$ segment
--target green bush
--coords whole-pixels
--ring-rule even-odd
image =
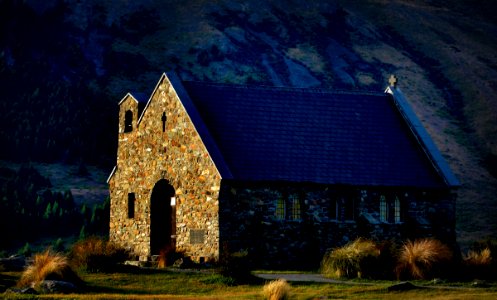
[[[372,275],[374,270],[368,270],[371,266],[375,266],[377,260],[380,255],[380,252],[376,244],[372,241],[359,238],[352,242],[342,247],[331,250],[325,254],[321,263],[321,273],[326,276],[338,278],[345,277],[349,278],[358,277],[369,277],[371,273]]]
[[[115,271],[119,264],[122,263],[129,258],[129,254],[126,250],[107,240],[97,237],[90,237],[79,241],[73,245],[70,254],[71,263],[79,269],[89,272],[110,272]]]

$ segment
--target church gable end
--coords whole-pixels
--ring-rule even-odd
[[[109,180],[111,195],[111,212],[110,239],[130,249],[143,260],[158,253],[162,248],[171,247],[186,251],[190,256],[217,259],[218,253],[218,240],[217,199],[220,182],[220,176],[175,90],[171,85],[166,75],[163,75],[151,96],[141,116],[138,116],[138,101],[128,94],[120,103],[120,118],[117,168]],[[198,237],[199,232],[203,232],[201,241]]]

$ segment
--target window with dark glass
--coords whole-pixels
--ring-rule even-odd
[[[380,222],[391,223],[402,223],[402,204],[401,199],[397,196],[389,196],[381,195],[379,201]]]
[[[345,220],[354,220],[355,218],[355,207],[354,198],[352,197],[346,197],[348,198],[343,198],[344,212],[344,216]]]
[[[338,206],[338,202],[335,196],[330,198],[329,212],[329,216],[330,220],[337,220],[338,218],[338,213],[339,211]]]
[[[134,218],[135,212],[135,193],[128,193],[128,218]]]
[[[288,201],[290,205],[291,211],[290,215],[289,216],[291,220],[300,220],[301,218],[301,208],[299,198],[297,194],[293,194],[289,196]]]
[[[384,195],[381,195],[380,198],[380,221],[383,222],[388,222],[388,206],[386,198]]]
[[[401,203],[400,199],[396,196],[395,198],[394,205],[394,222],[397,223],[401,223]]]
[[[125,113],[124,122],[124,132],[131,132],[133,129],[132,120],[133,122],[133,114],[131,110],[127,110]]]
[[[284,220],[286,215],[286,207],[285,202],[281,195],[280,194],[278,198],[276,201],[276,209],[275,213],[276,219],[280,220]]]
[[[161,118],[162,124],[162,132],[165,132],[166,128],[166,125],[167,117],[164,111]]]

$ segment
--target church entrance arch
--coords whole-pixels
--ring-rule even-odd
[[[175,207],[175,190],[166,179],[160,179],[155,185],[151,193],[150,230],[150,239],[151,255],[156,255],[160,254],[160,251],[169,247],[175,250],[176,219],[175,216],[176,212]]]

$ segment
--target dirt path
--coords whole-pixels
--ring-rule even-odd
[[[293,273],[291,274],[280,273],[278,274],[256,273],[253,274],[258,277],[269,280],[284,279],[290,282],[307,282],[330,283],[346,284],[357,285],[378,285],[375,283],[367,283],[346,281],[327,278],[319,274],[308,274],[306,273],[298,274]]]
[[[396,286],[400,286],[400,290],[402,287],[406,282],[401,282],[393,281],[389,283],[387,282],[357,282],[345,280],[338,280],[324,277],[320,274],[312,273],[281,273],[277,274],[261,273],[254,273],[254,275],[260,278],[268,280],[284,279],[289,282],[305,282],[328,283],[332,283],[346,285],[382,286],[388,288]],[[432,289],[465,290],[478,290],[486,287],[490,287],[490,285],[485,286],[479,285],[474,285],[475,283],[484,284],[484,283],[475,282],[471,283],[475,286],[457,286],[435,285],[410,285],[407,283],[408,289],[421,289],[428,288]]]

